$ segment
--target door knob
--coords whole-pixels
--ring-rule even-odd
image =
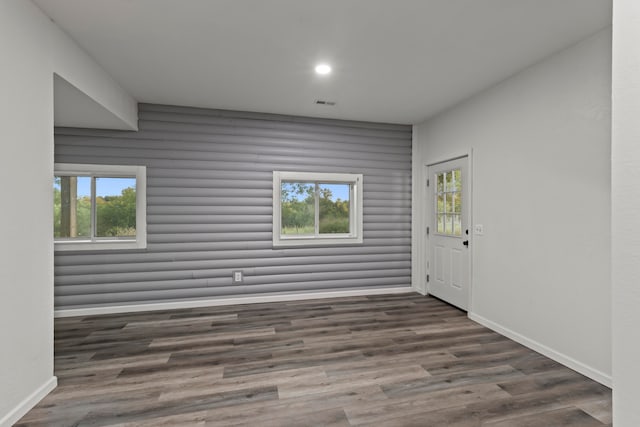
[[[464,246],[468,247],[469,245],[469,240],[466,240],[462,242]]]

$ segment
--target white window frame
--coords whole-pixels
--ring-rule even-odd
[[[273,171],[273,247],[280,247],[318,246],[333,245],[351,245],[363,243],[363,174],[329,173],[291,172],[285,171]],[[315,235],[281,235],[281,188],[282,182],[302,182],[326,184],[347,184],[351,185],[350,202],[350,232],[343,234],[319,234],[317,230]]]
[[[55,163],[54,168],[54,176],[73,176],[123,178],[136,178],[136,237],[129,239],[118,238],[120,239],[97,238],[66,240],[54,240],[55,251],[113,250],[132,249],[145,249],[147,245],[146,214],[146,166],[114,165],[77,164],[63,163]],[[92,194],[92,206],[94,205],[94,194]],[[94,207],[92,207],[92,215],[95,215]]]

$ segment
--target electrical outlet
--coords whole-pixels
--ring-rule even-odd
[[[244,283],[243,282],[243,273],[241,270],[237,270],[232,272],[232,284]]]

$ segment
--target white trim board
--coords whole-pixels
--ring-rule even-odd
[[[472,320],[533,350],[559,363],[588,377],[593,380],[612,389],[612,377],[602,372],[584,364],[566,355],[513,331],[485,318],[479,315],[469,312],[468,317]]]
[[[423,173],[421,149],[417,133],[418,125],[412,125],[412,186],[411,235],[411,284],[413,289],[422,295],[426,295],[426,284],[424,272],[424,267],[421,263],[424,258],[421,237],[421,231],[424,230],[423,226],[424,204],[423,195],[424,189],[422,185],[424,181]]]
[[[57,376],[53,376],[26,398],[0,420],[0,427],[10,427],[19,420],[26,414],[48,394],[57,386]]]
[[[412,293],[416,291],[408,286],[407,287],[338,291],[274,295],[254,296],[245,296],[204,300],[197,300],[151,303],[144,303],[132,305],[121,305],[55,310],[54,315],[56,318],[80,316],[112,314],[150,311],[206,307],[240,304],[246,304],[289,301],[331,298],[388,294]]]

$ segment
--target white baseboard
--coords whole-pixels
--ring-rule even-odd
[[[612,387],[612,377],[600,371],[582,363],[566,355],[528,338],[485,318],[474,313],[469,312],[468,317],[472,320],[531,349],[572,369],[589,378],[610,388]]]
[[[53,376],[29,396],[19,403],[16,407],[3,417],[0,420],[0,427],[10,427],[19,420],[57,386],[57,377]]]
[[[415,291],[409,286],[400,288],[384,288],[338,291],[288,294],[256,296],[248,296],[225,298],[220,298],[205,300],[197,300],[151,303],[145,303],[133,305],[121,305],[54,310],[54,317],[67,317],[112,314],[150,311],[218,306],[226,305],[289,301],[358,296],[389,294],[412,293]]]

